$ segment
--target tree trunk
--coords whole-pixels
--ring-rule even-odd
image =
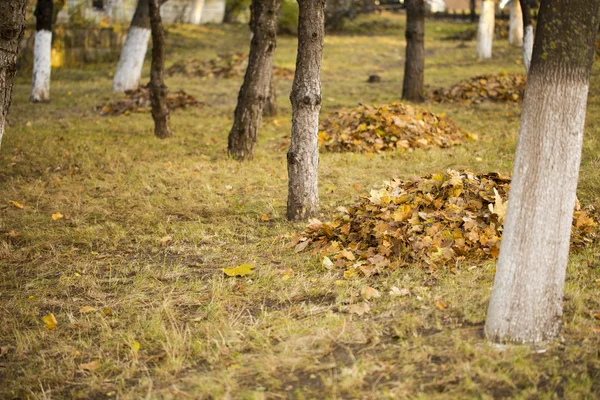
[[[25,16],[27,0],[20,0],[4,1],[0,1],[0,105],[0,145],[3,136],[6,119],[12,98],[12,92],[16,70],[16,63],[20,42],[25,29]]]
[[[571,228],[581,156],[587,98],[599,20],[600,0],[582,0],[560,1],[543,0],[540,9],[537,34],[521,117],[521,124],[502,243],[493,290],[486,321],[486,335],[490,340],[524,343],[543,343],[557,336],[561,325],[563,293],[569,250]]]
[[[277,107],[276,102],[277,98],[276,87],[276,81],[275,77],[273,73],[271,73],[269,89],[266,100],[265,105],[263,109],[263,117],[273,117],[277,115]]]
[[[534,31],[532,23],[531,15],[530,6],[529,0],[520,0],[520,4],[522,9],[523,19],[524,32],[523,53],[523,59],[525,68],[527,72],[529,71],[533,49],[534,39]]]
[[[149,14],[149,0],[138,0],[137,6],[121,53],[117,69],[114,77],[112,89],[116,92],[124,92],[130,90],[138,89],[141,76],[144,59],[147,51],[148,43],[151,34]]]
[[[36,20],[36,34],[34,48],[34,59],[32,85],[32,89],[30,99],[33,102],[45,102],[50,100],[51,53],[52,35],[53,0],[38,0],[35,12]]]
[[[470,16],[471,22],[475,23],[477,19],[476,10],[476,0],[470,0]]]
[[[244,80],[239,92],[237,105],[234,115],[234,122],[228,137],[228,151],[233,158],[239,160],[253,160],[258,131],[265,104],[270,92],[270,85],[273,66],[273,55],[276,45],[277,19],[281,0],[252,0],[252,27],[253,37],[251,43],[248,64]]]
[[[190,21],[190,23],[196,25],[200,25],[201,23],[203,10],[204,8],[204,0],[194,0],[191,16]]]
[[[512,0],[510,7],[509,36],[509,44],[518,47],[523,47],[523,15],[521,7],[519,0]]]
[[[421,102],[424,100],[424,69],[425,57],[424,53],[425,15],[425,9],[423,0],[407,0],[407,22],[405,35],[406,39],[406,54],[404,78],[403,85],[402,98],[412,101]]]
[[[287,207],[287,219],[292,220],[304,220],[317,215],[319,199],[318,192],[318,163],[319,159],[318,148],[319,113],[322,101],[320,76],[324,35],[324,8],[325,0],[298,0],[299,8],[298,41],[298,48],[294,81],[290,98],[292,106],[292,127],[290,148],[287,154],[289,183]]]
[[[167,96],[168,90],[164,82],[164,60],[165,62],[164,49],[165,45],[164,32],[160,14],[160,4],[159,0],[149,0],[149,10],[153,45],[152,48],[152,58],[150,87],[152,111],[152,115],[155,126],[154,132],[156,137],[161,138],[166,138],[172,136],[169,126],[169,110],[167,104]]]
[[[492,49],[494,33],[495,15],[495,4],[493,0],[483,0],[482,2],[478,27],[477,38],[477,57],[480,59],[488,59],[492,57]]]

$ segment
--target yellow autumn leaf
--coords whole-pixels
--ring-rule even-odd
[[[226,275],[232,277],[239,276],[243,277],[244,276],[254,275],[254,271],[251,271],[256,267],[248,264],[242,264],[234,268],[225,268],[221,270],[226,274]]]
[[[43,317],[42,320],[46,329],[51,330],[56,329],[57,325],[57,321],[53,313],[49,313],[49,314]]]
[[[92,312],[97,310],[94,307],[90,306],[84,306],[79,309],[80,313],[84,313],[83,314]]]
[[[326,256],[324,256],[321,263],[322,263],[323,267],[324,267],[327,269],[332,269],[334,265],[330,258]]]
[[[400,206],[396,209],[392,215],[392,218],[397,222],[401,222],[406,220],[410,218],[411,214],[411,209],[410,205],[405,204]]]
[[[438,309],[443,310],[447,308],[447,304],[440,299],[435,304]]]
[[[136,341],[135,341],[131,344],[131,348],[133,352],[133,353],[137,354],[138,353],[141,346],[140,342]]]
[[[21,209],[25,208],[24,207],[22,204],[16,201],[11,201],[10,203],[15,207]]]
[[[62,214],[59,212],[52,214],[51,219],[52,217],[52,220],[56,221],[61,219],[64,218],[63,214]]]
[[[357,275],[356,271],[352,270],[348,270],[344,272],[344,278],[346,279],[350,279],[356,276],[358,276]]]
[[[264,221],[270,221],[271,219],[271,217],[269,215],[265,214],[261,216],[261,220]]]
[[[79,367],[80,369],[90,371],[94,371],[101,367],[102,365],[101,361],[99,360],[95,360],[88,363],[80,364]]]

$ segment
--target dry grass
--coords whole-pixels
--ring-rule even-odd
[[[171,118],[176,137],[165,142],[153,138],[151,117],[145,114],[100,118],[93,107],[112,98],[109,79],[115,65],[53,72],[52,103],[32,105],[28,102],[29,76],[19,77],[0,158],[0,397],[40,399],[81,398],[159,399],[464,398],[597,398],[600,394],[600,250],[591,247],[570,260],[562,338],[543,348],[491,346],[481,337],[494,269],[492,264],[458,266],[452,271],[427,272],[413,267],[372,278],[342,279],[342,271],[326,271],[316,258],[287,249],[288,237],[304,227],[284,221],[287,190],[285,152],[279,145],[290,132],[289,80],[279,81],[281,116],[264,121],[256,161],[240,164],[227,158],[225,149],[240,79],[213,81],[169,78],[171,89],[183,88],[206,103],[206,108],[177,112]],[[389,178],[467,167],[478,172],[510,172],[520,113],[519,104],[430,105],[432,112],[445,112],[469,132],[479,133],[480,141],[444,150],[417,151],[409,154],[322,154],[320,169],[320,186],[323,220],[339,205],[350,203],[361,193]],[[363,35],[373,17],[353,22],[349,29],[357,34],[326,37],[323,72],[324,112],[363,103],[391,103],[401,94],[403,55],[402,17],[388,16],[376,35]],[[437,39],[468,26],[429,22],[428,26],[426,83],[431,88],[443,87],[479,73],[520,72],[519,51],[497,42],[493,61],[476,62],[472,46]],[[188,58],[211,58],[220,52],[246,51],[248,35],[245,27],[169,27],[169,63]],[[593,79],[579,196],[587,203],[599,205],[600,81],[596,68]],[[383,292],[383,297],[371,301],[371,313],[360,317],[347,313],[365,283]],[[295,40],[284,36],[280,41],[275,62],[282,67],[294,68]],[[226,278],[219,269],[243,263],[256,265],[257,274],[251,278]],[[48,332],[40,319],[52,311],[59,327]],[[387,295],[392,286],[410,290],[405,298]],[[382,75],[382,84],[366,84],[369,73]],[[84,371],[79,365],[100,360],[99,369]],[[54,222],[50,216],[58,211],[67,217]],[[27,208],[18,210],[9,201],[20,201]],[[83,306],[94,306],[97,311],[82,313]],[[435,307],[440,298],[448,307]]]

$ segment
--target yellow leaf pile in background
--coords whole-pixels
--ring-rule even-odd
[[[434,102],[442,103],[449,102],[456,102],[464,104],[480,103],[486,101],[518,102],[522,99],[526,84],[526,78],[524,75],[503,73],[492,75],[480,75],[460,82],[448,88],[439,89],[432,92],[429,96]]]
[[[150,112],[151,107],[150,90],[148,86],[142,86],[135,90],[126,91],[123,99],[118,101],[97,106],[96,109],[101,116],[107,116],[124,114]],[[196,97],[187,93],[182,90],[167,93],[167,105],[170,111],[192,107],[200,108],[204,106],[204,103],[198,101]]]

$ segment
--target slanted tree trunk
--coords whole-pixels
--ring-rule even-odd
[[[252,27],[253,37],[251,43],[247,70],[238,97],[238,101],[234,115],[234,122],[228,137],[228,151],[233,158],[239,160],[253,160],[258,131],[265,104],[270,92],[270,86],[273,67],[273,55],[276,45],[277,19],[281,0],[252,0]]]
[[[53,0],[38,0],[35,12],[36,20],[36,34],[34,48],[34,59],[32,85],[32,89],[30,99],[33,102],[45,102],[50,100],[51,53],[52,35]]]
[[[488,59],[492,57],[492,49],[494,33],[495,17],[495,4],[493,0],[483,0],[482,2],[478,27],[477,38],[477,57],[480,59]]]
[[[138,89],[141,76],[144,59],[147,51],[148,43],[151,34],[149,14],[149,0],[138,0],[137,6],[122,50],[116,72],[113,81],[112,89],[116,92],[124,92],[130,90]]]
[[[196,25],[200,25],[201,23],[205,0],[194,0],[193,6],[191,14],[190,23]]]
[[[470,18],[473,23],[477,20],[476,9],[476,0],[470,0]]]
[[[529,71],[533,49],[534,39],[534,30],[533,28],[529,0],[520,0],[520,4],[522,9],[524,31],[523,52],[523,59],[525,68],[527,72]]]
[[[523,15],[520,2],[519,0],[512,0],[510,6],[509,35],[509,44],[514,46],[519,47],[523,46]]]
[[[425,52],[424,45],[425,23],[425,9],[423,0],[407,0],[407,22],[405,35],[406,39],[406,55],[402,97],[403,98],[411,101],[420,102],[424,100],[424,64]]]
[[[575,205],[589,84],[595,48],[595,40],[599,22],[600,0],[576,0],[564,1],[542,0],[537,33],[522,111],[521,123],[502,243],[493,290],[486,321],[486,336],[493,341],[506,341],[522,343],[543,343],[557,336],[561,327],[563,294],[569,250],[572,216]]]
[[[0,145],[3,136],[6,119],[12,98],[12,92],[16,70],[16,63],[20,42],[25,29],[24,25],[27,0],[13,0],[9,1],[3,0],[0,3]]]
[[[169,111],[167,103],[167,96],[168,90],[164,82],[164,60],[165,62],[164,49],[165,45],[164,32],[160,14],[160,4],[159,0],[149,0],[149,10],[151,26],[152,40],[153,44],[152,49],[152,58],[150,88],[151,95],[152,115],[155,126],[154,132],[156,137],[161,138],[166,138],[172,136],[169,126]]]
[[[305,220],[318,214],[319,203],[318,188],[318,163],[319,159],[318,148],[319,113],[322,101],[320,76],[324,35],[324,8],[325,0],[298,0],[299,8],[298,41],[298,48],[294,81],[290,98],[292,106],[292,121],[291,144],[287,156],[289,185],[288,189],[287,216],[288,220]]]
[[[270,83],[269,86],[269,90],[263,110],[263,117],[273,117],[277,115],[277,107],[276,102],[277,98],[276,87],[276,81],[275,77],[273,73],[271,73]]]

